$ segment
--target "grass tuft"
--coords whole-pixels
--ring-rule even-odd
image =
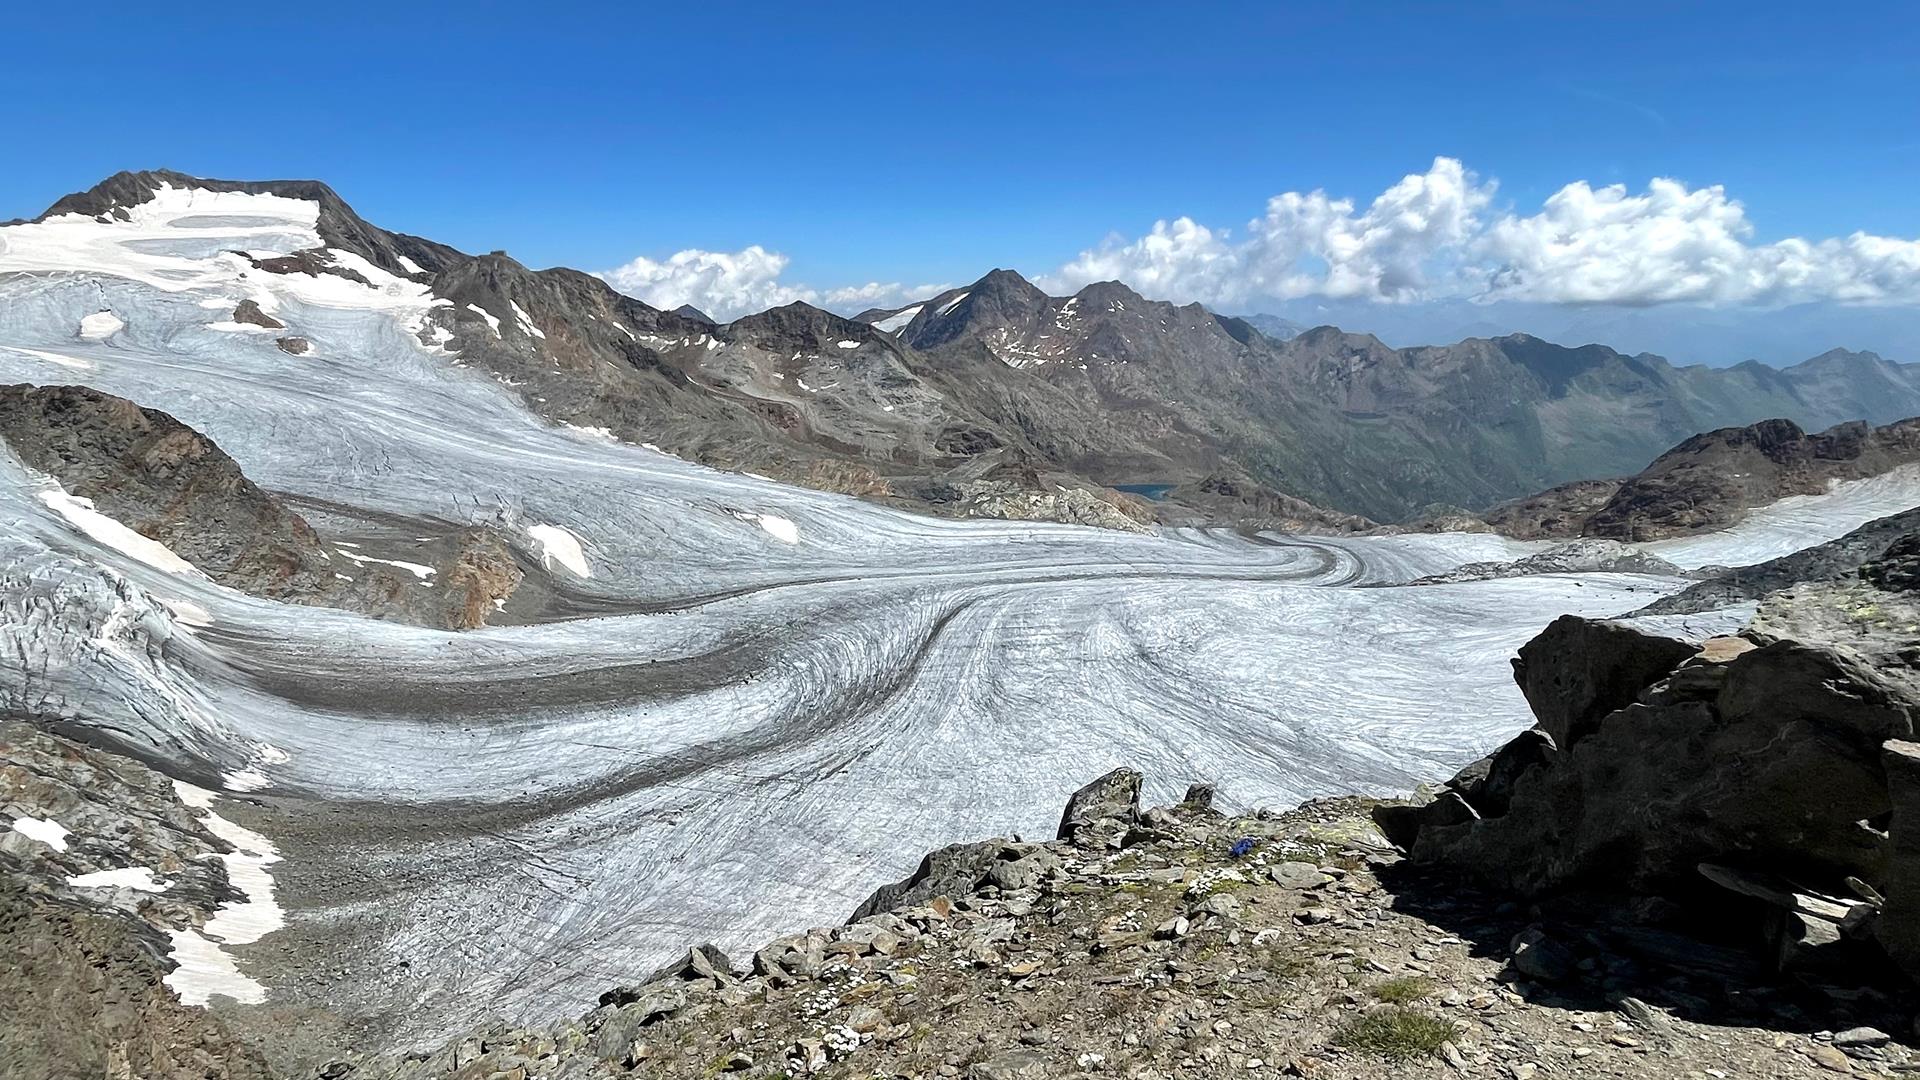
[[[1401,1061],[1438,1055],[1440,1046],[1454,1037],[1455,1029],[1450,1022],[1407,1008],[1391,1005],[1375,1009],[1343,1025],[1334,1034],[1333,1042],[1349,1049],[1373,1053],[1388,1060]]]
[[[1400,976],[1380,982],[1371,988],[1372,995],[1379,1001],[1394,1005],[1411,1005],[1430,996],[1433,989],[1433,981],[1423,976]]]

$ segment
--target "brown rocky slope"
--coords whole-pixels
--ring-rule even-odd
[[[1833,482],[1866,478],[1920,461],[1920,418],[1910,418],[1877,428],[1856,420],[1811,435],[1789,420],[1777,419],[1695,435],[1675,446],[1638,473],[1626,479],[1579,481],[1493,507],[1484,517],[1498,531],[1524,540],[1581,536],[1629,541],[1647,541],[1723,528],[1736,522],[1746,511],[1788,496],[1823,494]]]
[[[67,494],[91,501],[92,508],[166,547],[217,582],[254,595],[282,601],[339,607],[397,620],[458,629],[479,627],[525,575],[506,543],[490,530],[422,525],[441,534],[430,554],[408,554],[433,563],[434,588],[411,572],[393,570],[364,554],[351,559],[329,546],[304,517],[245,477],[239,465],[210,439],[167,414],[84,386],[0,385],[0,450],[11,452],[25,467],[53,478]]]

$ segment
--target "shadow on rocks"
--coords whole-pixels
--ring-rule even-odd
[[[1734,907],[1711,913],[1685,908],[1657,897],[1569,893],[1522,903],[1464,882],[1448,871],[1398,862],[1377,872],[1395,910],[1424,920],[1464,940],[1475,954],[1504,962],[1499,988],[1537,1005],[1622,1014],[1641,1032],[1660,1032],[1666,1014],[1705,1024],[1754,1027],[1807,1034],[1869,1027],[1906,1038],[1917,1001],[1899,972],[1883,959],[1863,953],[1852,970],[1826,975],[1782,974],[1754,942],[1766,912]]]

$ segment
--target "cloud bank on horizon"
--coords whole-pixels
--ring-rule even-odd
[[[1669,304],[1768,308],[1795,304],[1920,305],[1920,240],[1855,233],[1845,237],[1757,242],[1745,207],[1718,184],[1694,189],[1675,179],[1655,178],[1638,194],[1619,183],[1596,188],[1584,180],[1566,184],[1529,215],[1496,207],[1497,180],[1483,179],[1455,158],[1438,157],[1426,172],[1407,175],[1365,205],[1318,190],[1276,194],[1240,234],[1186,217],[1157,221],[1146,234],[1130,239],[1116,235],[1034,280],[1053,293],[1069,293],[1091,282],[1118,279],[1149,297],[1231,310],[1310,297],[1395,303],[1444,300],[1503,301],[1638,308]],[[615,287],[658,307],[692,304],[722,319],[799,299],[844,312],[905,304],[945,288],[879,282],[827,290],[780,280],[789,257],[755,245],[734,253],[686,250],[659,261],[641,258],[602,275]]]
[[[894,306],[950,288],[946,284],[909,285],[873,282],[824,290],[780,280],[791,259],[756,244],[732,253],[687,249],[659,261],[642,257],[599,275],[615,288],[660,309],[671,309],[689,304],[712,317],[724,320],[800,300],[836,311],[855,312],[873,307]]]

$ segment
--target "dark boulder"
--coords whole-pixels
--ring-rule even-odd
[[[723,951],[709,942],[690,947],[684,956],[664,966],[642,981],[642,986],[659,982],[695,982],[717,987],[735,981],[736,977],[732,963]]]
[[[1182,807],[1197,810],[1210,810],[1217,795],[1216,785],[1206,782],[1197,782],[1190,785],[1181,803]]]
[[[1513,663],[1516,679],[1544,732],[1564,751],[1595,728],[1603,717],[1635,701],[1642,690],[1666,676],[1696,651],[1684,642],[1646,634],[1623,624],[1567,616],[1555,620],[1546,630],[1522,647]]]
[[[1910,593],[1920,591],[1920,533],[1910,533],[1890,545],[1880,558],[1862,567],[1861,574],[1863,579],[1885,591]]]
[[[1885,876],[1874,886],[1887,897],[1881,916],[1874,925],[1874,935],[1893,960],[1909,972],[1920,972],[1920,743],[1892,739],[1883,746],[1883,762],[1892,809],[1888,825],[1890,852]]]
[[[1057,837],[1080,846],[1103,847],[1119,847],[1140,817],[1139,797],[1143,778],[1138,771],[1122,767],[1113,770],[1077,790],[1070,798],[1058,828]]]
[[[1003,839],[993,839],[946,846],[929,853],[911,876],[899,882],[880,887],[847,920],[853,922],[902,907],[921,905],[937,897],[963,898],[988,885],[1007,891],[1031,887],[1055,872],[1060,866],[1058,857],[1039,845]]]

